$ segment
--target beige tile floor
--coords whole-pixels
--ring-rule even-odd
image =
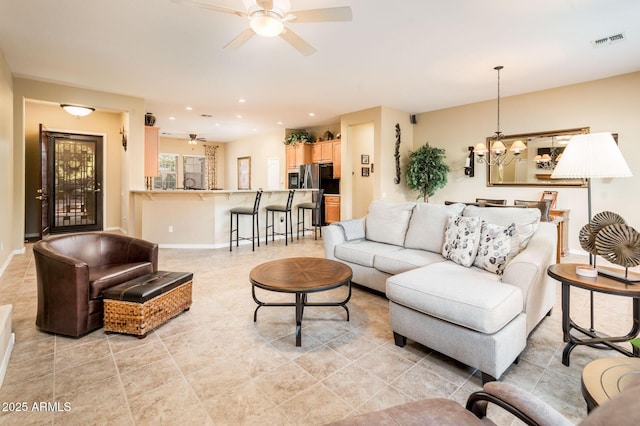
[[[0,411],[0,424],[122,425],[171,424],[279,424],[321,424],[348,416],[423,398],[444,397],[464,403],[469,394],[482,386],[478,372],[410,341],[405,348],[395,347],[389,327],[387,301],[381,296],[355,287],[349,306],[352,320],[346,322],[343,308],[310,308],[305,311],[301,348],[295,348],[293,308],[261,308],[256,324],[252,319],[255,304],[251,298],[248,271],[263,261],[292,256],[323,256],[322,243],[309,237],[286,246],[282,240],[252,252],[249,245],[238,249],[198,250],[160,249],[160,269],[194,272],[194,301],[192,309],[155,330],[145,339],[119,335],[106,335],[101,329],[76,340],[39,332],[34,325],[36,306],[36,276],[30,244],[25,255],[16,255],[0,279],[0,304],[13,303],[16,342],[0,397],[1,407],[8,408],[8,403],[27,402],[28,412]],[[559,296],[555,309],[532,334],[519,362],[506,372],[502,380],[512,382],[546,401],[576,423],[587,414],[580,390],[580,371],[587,362],[602,357],[616,356],[617,352],[578,347],[572,354],[570,368],[561,364],[562,339]],[[596,295],[597,325],[608,332],[626,332],[630,325],[631,305],[627,299]],[[588,319],[587,292],[573,291],[572,305],[577,318]],[[513,418],[491,407],[489,411],[498,425],[516,423]],[[60,402],[59,410],[33,411],[33,402]],[[341,297],[337,292],[314,297]],[[266,299],[276,295],[260,293]]]

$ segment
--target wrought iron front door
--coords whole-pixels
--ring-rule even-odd
[[[50,201],[49,205],[50,215],[51,233],[91,231],[103,230],[102,219],[103,215],[102,196],[102,136],[53,133],[49,133],[50,153],[49,157],[51,174],[50,180],[53,184],[50,193]]]

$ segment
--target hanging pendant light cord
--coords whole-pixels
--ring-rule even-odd
[[[502,66],[497,66],[493,69],[497,70],[498,74],[497,81],[498,85],[497,100],[497,127],[496,136],[497,134],[496,140],[499,141],[500,139],[501,132],[500,131],[500,70],[504,67]]]

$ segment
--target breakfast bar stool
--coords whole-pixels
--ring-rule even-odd
[[[253,208],[243,207],[235,207],[230,210],[230,251],[232,251],[233,235],[235,231],[236,237],[236,246],[238,246],[240,240],[252,240],[252,251],[255,251],[255,241],[257,236],[258,245],[259,247],[259,215],[258,217],[259,206],[262,194],[262,190],[260,190],[256,193]],[[252,237],[239,237],[239,215],[248,215],[252,216]],[[234,230],[233,223],[234,215],[236,219],[236,226]]]
[[[269,228],[271,228],[272,241],[274,241],[276,235],[285,235],[285,245],[288,245],[288,234],[291,233],[291,242],[293,242],[292,215],[292,203],[295,190],[291,189],[289,192],[286,205],[270,205],[265,208],[266,212],[265,244],[268,244]],[[285,234],[275,232],[274,212],[280,212],[285,214]],[[271,213],[271,225],[269,225],[269,213]]]
[[[311,219],[314,232],[314,240],[317,240],[318,229],[322,238],[322,233],[321,229],[322,223],[321,224],[322,219],[321,210],[323,194],[325,189],[321,189],[312,195],[316,197],[315,201],[297,204],[297,238],[298,240],[302,229],[303,237],[306,230],[311,230],[311,228],[305,228],[305,214],[307,210],[311,210],[312,214]]]

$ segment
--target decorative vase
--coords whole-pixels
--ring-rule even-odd
[[[154,126],[154,125],[156,121],[156,117],[151,113],[149,112],[145,114],[145,126]]]

